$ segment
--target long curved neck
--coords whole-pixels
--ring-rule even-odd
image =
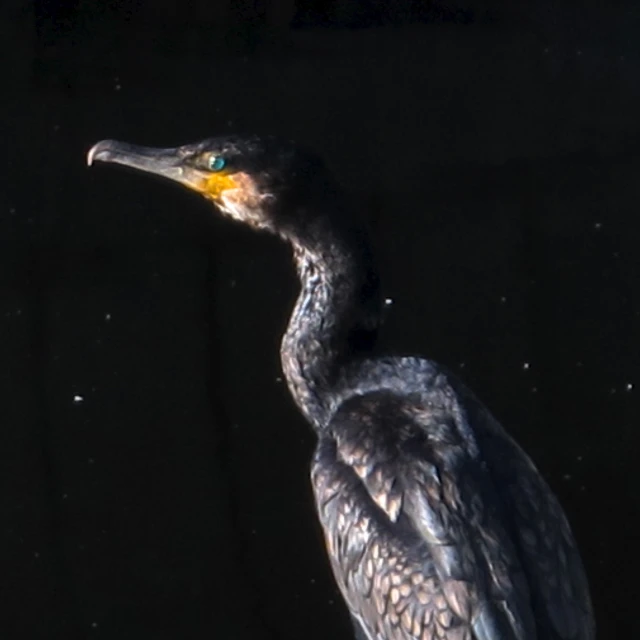
[[[299,235],[289,235],[301,285],[301,290],[281,344],[281,358],[283,371],[294,400],[315,429],[322,429],[332,412],[332,404],[341,373],[346,365],[373,346],[380,320],[381,306],[378,277],[364,231],[352,228],[337,230],[331,226],[329,220],[321,220],[303,238]]]

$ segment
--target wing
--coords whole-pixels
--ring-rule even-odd
[[[512,529],[531,591],[532,603],[537,621],[539,637],[551,640],[593,640],[595,636],[595,625],[587,580],[578,549],[562,507],[529,458],[508,435],[471,392],[450,375],[448,381],[456,386],[455,392],[464,404],[466,414],[473,417],[475,433],[501,499],[505,505],[512,521]]]
[[[446,639],[465,640],[529,640],[537,637],[530,608],[528,588],[513,544],[502,524],[504,514],[488,473],[457,430],[454,419],[445,407],[413,405],[388,393],[376,392],[348,400],[335,416],[327,436],[320,440],[312,470],[312,481],[334,575],[354,618],[360,623],[370,640]]]

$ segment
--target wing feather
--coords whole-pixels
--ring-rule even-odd
[[[494,479],[494,483],[511,520],[513,535],[517,543],[525,572],[532,587],[532,604],[538,624],[540,637],[552,640],[594,640],[595,626],[587,578],[576,543],[561,505],[530,459],[467,388],[451,376],[450,381],[464,404],[467,413],[474,416],[474,429],[485,459]]]
[[[502,527],[497,499],[488,474],[466,446],[449,415],[433,408],[409,415],[390,398],[360,398],[336,414],[333,435],[320,441],[312,471],[312,480],[334,574],[349,607],[371,640],[445,639],[482,640],[528,640],[537,636],[528,601],[527,586],[507,532]]]

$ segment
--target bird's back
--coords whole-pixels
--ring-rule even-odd
[[[454,385],[458,399],[464,405],[466,414],[473,417],[474,430],[497,492],[505,507],[519,554],[531,588],[532,608],[536,617],[539,638],[592,640],[595,636],[595,626],[587,579],[577,545],[565,514],[559,502],[531,460],[470,391],[450,374],[449,382]]]
[[[390,388],[373,389],[344,400],[319,442],[312,469],[312,478],[319,515],[336,580],[353,615],[371,640],[445,639],[492,640],[568,639],[589,640],[594,637],[586,578],[562,509],[526,456],[464,387],[440,371],[430,376],[421,393]],[[380,379],[391,380],[387,370]]]

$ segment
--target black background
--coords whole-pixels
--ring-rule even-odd
[[[176,186],[122,169],[84,166],[86,150],[102,137],[166,147],[232,131],[284,134],[318,149],[357,200],[374,230],[389,307],[383,340],[389,349],[425,355],[456,369],[532,456],[566,507],[589,572],[601,640],[634,637],[638,570],[638,343],[640,111],[640,11],[633,3],[557,2],[347,2],[136,2],[3,2],[0,15],[3,66],[0,224],[0,633],[3,638],[351,638],[351,628],[329,573],[307,479],[314,436],[299,417],[280,378],[278,344],[297,290],[286,246],[217,218],[208,204]]]

